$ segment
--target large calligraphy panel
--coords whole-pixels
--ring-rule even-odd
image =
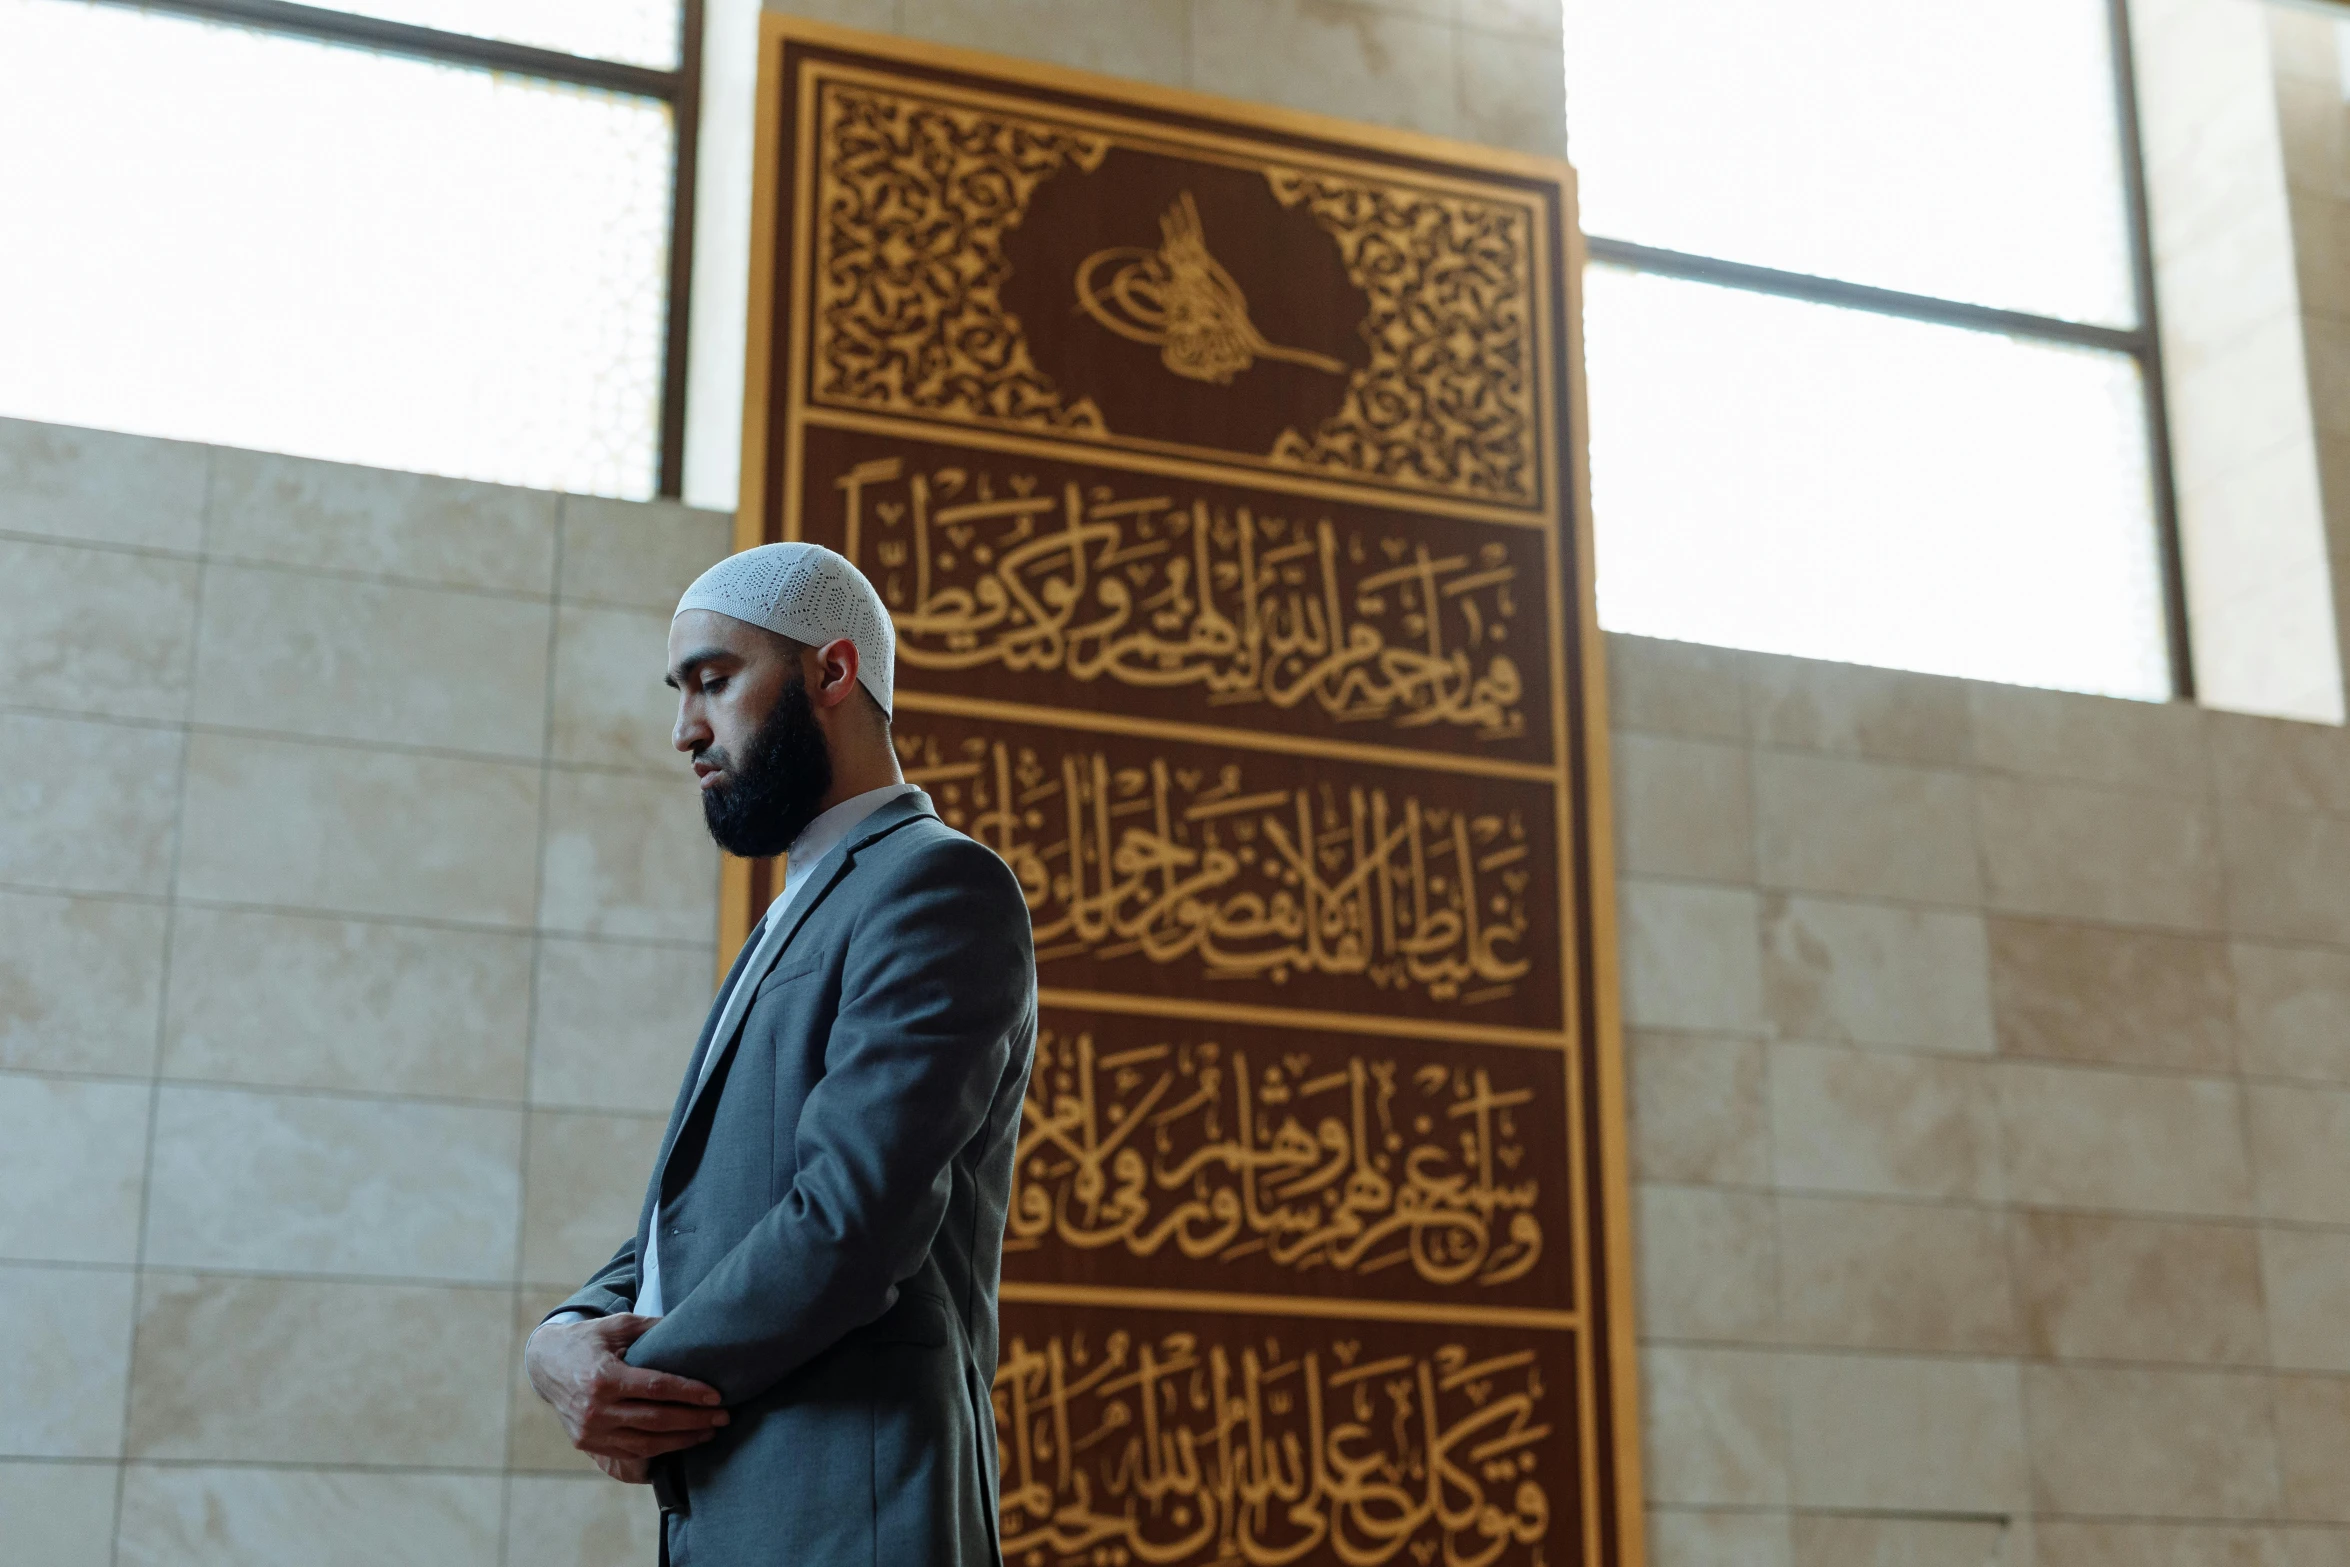
[[[1005,1555],[1020,1567],[1634,1563],[1641,1555],[1601,715],[1575,384],[1572,178],[1563,166],[768,17],[764,21],[741,545],[800,538],[837,548],[874,580],[896,623],[896,754],[944,820],[1002,855],[1026,892],[1038,955],[1040,1032],[1017,1139],[996,1392]],[[774,865],[729,864],[722,921],[732,946],[778,883]]]

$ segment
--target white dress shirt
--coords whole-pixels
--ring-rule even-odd
[[[760,923],[745,939],[757,946],[752,960],[741,971],[737,982],[755,985],[768,969],[771,943],[780,939],[786,915],[813,878],[817,867],[871,814],[894,801],[923,793],[916,785],[899,783],[863,792],[837,804],[816,817],[788,847],[784,884]],[[656,1317],[665,1314],[659,1259],[660,1215],[657,1207],[648,1226],[646,1249],[640,1268],[640,1286],[633,1309],[636,1314]],[[709,1075],[732,1028],[740,1024],[739,1015],[730,1027],[726,1017],[733,999],[731,991],[720,1002],[720,1023],[702,1060],[695,1086],[696,1092]],[[548,1322],[582,1320],[589,1314],[575,1311],[548,1318]]]

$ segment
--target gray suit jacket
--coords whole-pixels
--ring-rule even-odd
[[[1018,1120],[1036,1032],[1035,974],[1025,896],[994,853],[942,824],[918,795],[881,808],[857,828],[787,916],[787,930],[766,973],[747,973],[750,941],[706,1023],[649,1184],[636,1235],[561,1308],[605,1315],[631,1309],[648,1227],[658,1215],[665,1317],[630,1348],[628,1361],[714,1384],[733,1416],[716,1440],[661,1461],[685,1493],[685,1511],[667,1519],[670,1561],[716,1567],[997,1563],[998,1461],[990,1389],[997,1356],[996,1295]],[[712,1039],[726,994],[737,983],[758,987],[732,1037]],[[713,1050],[718,1057],[697,1091],[702,1058]]]

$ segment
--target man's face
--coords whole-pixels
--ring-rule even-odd
[[[743,857],[765,857],[783,852],[817,814],[833,780],[830,753],[808,695],[798,646],[761,628],[706,610],[691,610],[675,618],[670,629],[666,683],[679,692],[679,711],[672,743],[692,757],[709,831],[724,851]]]

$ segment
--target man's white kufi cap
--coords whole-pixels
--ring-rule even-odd
[[[758,626],[812,647],[845,637],[857,647],[860,681],[886,714],[891,711],[894,676],[894,626],[872,583],[846,558],[829,548],[809,543],[789,542],[764,545],[727,557],[698,577],[681,597],[675,615],[694,609],[709,610]]]

